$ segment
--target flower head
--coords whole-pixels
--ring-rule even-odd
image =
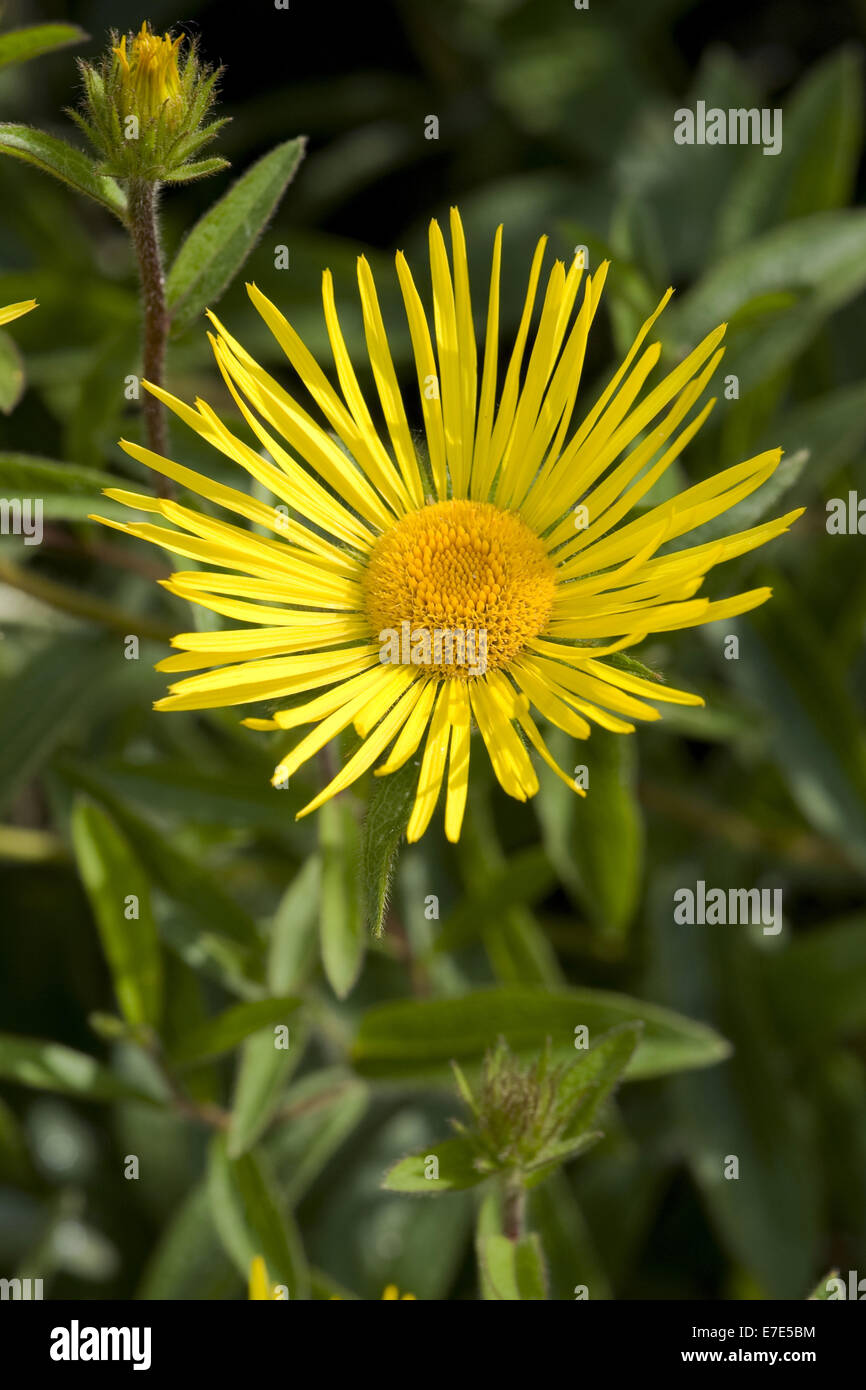
[[[69,112],[101,156],[101,172],[123,179],[184,182],[225,166],[226,161],[218,158],[198,160],[194,157],[226,121],[206,121],[220,73],[204,66],[199,59],[195,42],[185,42],[184,36],[156,35],[145,21],[137,33],[113,34],[110,47],[97,64],[79,63],[85,93],[81,109]]]
[[[121,118],[134,114],[144,120],[152,120],[164,113],[170,121],[177,118],[182,109],[182,86],[179,65],[179,52],[183,36],[172,39],[168,33],[161,38],[152,32],[145,21],[138,34],[130,37],[124,34],[112,50],[119,71],[118,106]]]
[[[446,835],[458,839],[467,795],[471,731],[477,727],[502,788],[521,801],[539,789],[530,749],[577,791],[553,760],[536,721],[538,715],[581,739],[596,725],[626,735],[638,721],[659,719],[658,702],[701,705],[701,697],[648,679],[613,656],[646,636],[742,614],[770,597],[765,587],[713,602],[699,593],[708,570],[783,533],[799,510],[724,539],[666,551],[667,544],[721,515],[772,476],[782,451],[765,452],[642,511],[635,510],[700,428],[714,402],[697,406],[721,358],[722,324],[648,390],[662,348],[648,338],[672,291],[644,324],[619,369],[577,427],[572,424],[586,346],[608,268],[585,276],[581,260],[549,270],[534,335],[531,330],[546,241],[537,248],[516,340],[502,371],[498,348],[501,227],[494,242],[483,361],[478,362],[463,228],[451,210],[452,264],[437,222],[430,227],[433,328],[402,252],[397,272],[414,353],[419,392],[413,405],[401,395],[370,266],[360,257],[358,277],[365,333],[379,407],[365,399],[342,335],[330,272],[323,279],[324,314],[338,382],[334,384],[281,313],[254,285],[249,296],[310,394],[304,405],[256,362],[213,314],[213,348],[221,373],[258,447],[229,429],[203,400],[190,407],[158,387],[149,388],[198,434],[276,498],[274,505],[126,442],[125,451],[194,494],[257,526],[255,532],[187,505],[111,488],[107,495],[164,521],[105,522],[193,560],[199,568],[175,574],[165,588],[238,624],[222,632],[183,632],[160,669],[182,675],[157,709],[190,710],[265,703],[268,713],[244,721],[257,730],[309,730],[282,758],[273,777],[277,786],[352,723],[362,742],[337,775],[299,814],[308,814],[372,767],[383,777],[416,758],[421,766],[407,838],[417,840],[428,826],[444,783]],[[426,449],[417,449],[411,421],[423,420]]]

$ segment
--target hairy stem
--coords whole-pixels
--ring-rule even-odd
[[[526,1200],[526,1191],[522,1181],[513,1178],[506,1182],[504,1193],[503,1218],[503,1225],[504,1233],[510,1240],[515,1242],[521,1239],[525,1232]]]
[[[165,280],[157,217],[158,187],[154,181],[131,179],[128,186],[129,227],[138,264],[143,306],[143,373],[145,378],[156,385],[162,385],[166,350],[170,321],[165,298]],[[167,453],[167,434],[164,407],[156,397],[147,391],[141,401],[148,447],[161,456]],[[172,495],[167,480],[159,478],[158,491],[163,496]]]

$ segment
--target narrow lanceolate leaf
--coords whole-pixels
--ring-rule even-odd
[[[228,1156],[233,1159],[252,1148],[269,1124],[285,1090],[287,1082],[303,1051],[303,1034],[299,1043],[296,1029],[289,1031],[286,1047],[276,1046],[274,1030],[266,1028],[248,1037],[244,1043],[238,1062],[228,1137]]]
[[[186,238],[170,270],[166,285],[166,294],[175,334],[181,334],[207,306],[214,305],[240,269],[274,213],[304,154],[305,140],[300,137],[280,144],[258,161],[205,213]]]
[[[79,871],[90,900],[122,1013],[131,1026],[159,1027],[162,1003],[162,967],[159,940],[151,909],[148,882],[128,842],[108,815],[94,804],[79,799],[73,811],[71,829]]]
[[[95,682],[102,680],[110,669],[116,669],[116,652],[113,645],[86,637],[71,637],[54,640],[36,653],[16,674],[5,681],[0,701],[0,727],[4,731],[0,743],[0,810],[9,803],[23,784],[40,771],[73,720],[91,697]]]
[[[370,1090],[365,1084],[338,1066],[308,1073],[285,1092],[283,1098],[284,1122],[274,1126],[267,1142],[267,1153],[287,1206],[295,1210],[335,1154],[361,1124],[370,1104]]]
[[[587,916],[600,939],[619,949],[638,904],[643,864],[643,826],[636,794],[636,751],[633,740],[598,729],[580,757],[588,773],[588,795],[584,800],[573,795],[564,785],[550,777],[545,779],[545,795],[536,799],[547,849],[565,885]],[[568,767],[574,747],[570,738],[556,730],[551,739],[551,753]]]
[[[305,981],[315,960],[317,913],[321,876],[321,864],[318,855],[311,855],[298,871],[279,903],[272,922],[267,964],[267,980],[269,988],[275,995],[298,989]]]
[[[263,1029],[269,1029],[271,1046],[275,1046],[273,1026],[285,1024],[302,1001],[293,997],[279,997],[246,1002],[231,1007],[216,1017],[202,1021],[178,1038],[170,1049],[170,1060],[177,1065],[187,1065],[201,1062],[231,1051],[253,1033]]]
[[[0,35],[0,67],[25,62],[60,48],[87,40],[88,36],[78,25],[56,23],[58,24],[44,24],[16,30]]]
[[[230,973],[238,973],[254,986],[259,987],[264,975],[264,949],[255,921],[222,887],[213,874],[176,848],[169,837],[129,810],[123,800],[112,792],[100,773],[77,763],[64,764],[72,781],[102,804],[136,848],[136,852],[152,882],[182,908],[171,943],[183,956],[200,965],[203,958],[212,958],[215,950]],[[164,918],[159,929],[166,931]]]
[[[26,376],[23,360],[12,336],[7,331],[0,331],[0,411],[9,416],[23,394],[26,383]]]
[[[436,1081],[451,1077],[450,1060],[468,1064],[478,1063],[501,1035],[515,1053],[535,1055],[549,1037],[557,1057],[572,1056],[587,1036],[590,1045],[616,1025],[644,1023],[643,1037],[625,1073],[629,1080],[711,1065],[728,1057],[730,1049],[722,1037],[707,1026],[650,1003],[611,992],[590,989],[550,991],[531,987],[512,986],[481,990],[454,999],[394,1001],[373,1007],[362,1018],[351,1053],[357,1070],[365,1076],[391,1080],[425,1078]]]
[[[155,1099],[118,1077],[95,1059],[88,1055],[49,1040],[0,1034],[0,1079],[89,1101],[135,1100],[150,1103]]]
[[[220,1242],[212,1216],[207,1185],[203,1180],[193,1189],[165,1228],[145,1268],[136,1296],[142,1300],[217,1300],[235,1295],[239,1278]]]
[[[478,1245],[479,1261],[484,1272],[487,1297],[496,1301],[544,1301],[547,1296],[547,1282],[540,1240],[537,1234],[528,1235],[515,1242],[501,1234],[479,1236]]]
[[[318,813],[322,867],[321,875],[320,934],[322,961],[328,980],[338,997],[346,998],[358,978],[365,953],[366,937],[362,925],[357,876],[358,844],[358,829],[350,808],[344,802],[332,799],[324,805]]]
[[[283,1211],[257,1154],[249,1153],[233,1160],[227,1156],[225,1138],[220,1136],[213,1141],[210,1153],[208,1181],[212,1215],[222,1243],[244,1279],[248,1277],[251,1260],[258,1255],[264,1258],[271,1284],[285,1286],[291,1300],[309,1297],[309,1276],[298,1233],[288,1213]]]
[[[120,187],[113,179],[99,174],[94,161],[62,140],[35,129],[20,124],[2,123],[0,127],[0,152],[25,161],[56,177],[77,192],[85,194],[100,203],[122,221],[126,219],[126,197]]]
[[[361,836],[361,877],[364,897],[365,927],[378,936],[382,932],[390,885],[400,844],[405,832],[414,802],[418,778],[418,765],[411,759],[399,771],[387,777],[374,779],[373,786]]]
[[[488,1175],[478,1171],[474,1164],[474,1151],[466,1139],[459,1137],[429,1147],[424,1153],[408,1156],[397,1163],[387,1173],[383,1183],[385,1190],[436,1196],[443,1193],[471,1188],[483,1182]]]
[[[638,1047],[644,1026],[638,1021],[613,1030],[600,1039],[589,1051],[577,1054],[577,1059],[563,1076],[558,1089],[558,1100],[563,1110],[570,1106],[571,1110],[565,1137],[571,1140],[586,1133],[595,1122],[602,1106],[622,1079]]]
[[[97,508],[103,515],[120,517],[125,510],[119,505],[101,497],[102,488],[117,486],[118,478],[108,473],[22,453],[1,452],[0,457],[0,497],[37,497],[41,499],[43,520],[83,520]],[[2,384],[0,384],[0,402],[2,402]]]

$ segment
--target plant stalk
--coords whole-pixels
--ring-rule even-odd
[[[513,1242],[519,1241],[525,1233],[526,1203],[526,1190],[520,1178],[511,1178],[505,1183],[503,1213],[503,1226],[504,1234]]]
[[[158,223],[158,185],[152,180],[130,179],[128,185],[129,228],[138,264],[143,310],[143,340],[142,361],[144,378],[156,385],[162,385],[170,320],[165,297],[165,278]],[[167,432],[164,408],[161,402],[148,391],[141,402],[148,448],[163,456],[167,454]],[[156,486],[160,496],[171,496],[171,490],[168,480],[159,478]]]

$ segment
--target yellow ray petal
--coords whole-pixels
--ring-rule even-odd
[[[478,384],[477,379],[477,351],[469,282],[468,262],[464,232],[458,210],[452,206],[449,213],[452,249],[454,295],[461,394],[461,457],[458,496],[467,497],[474,450],[475,420]]]
[[[449,682],[443,682],[439,689],[429,726],[425,748],[422,758],[416,797],[407,827],[407,841],[412,844],[421,837],[429,824],[439,796],[447,755],[450,733],[450,727],[448,717],[450,701]]]
[[[371,697],[370,688],[366,687],[363,691],[342,702],[338,708],[316,725],[276,767],[272,781],[276,786],[295,773],[304,763],[351,723],[355,715]],[[395,700],[412,681],[414,676],[402,667],[386,667],[377,663],[375,670],[377,692]]]
[[[31,311],[37,306],[37,301],[33,299],[29,300],[21,301],[11,304],[0,309],[0,327],[11,322]]]
[[[468,483],[468,469],[462,434],[464,426],[460,355],[454,290],[443,235],[435,218],[429,227],[429,249],[433,295],[434,321],[439,367],[439,378],[447,458],[450,473],[453,497],[466,497]]]
[[[337,395],[315,358],[286,319],[266,296],[253,284],[247,284],[247,291],[253,303],[324,414],[351,454],[362,466],[385,500],[397,514],[403,514],[411,504],[405,485],[371,425],[361,428]]]
[[[439,386],[439,377],[427,320],[420,297],[403,253],[399,252],[396,258],[397,271],[409,326],[418,380],[421,405],[436,496],[441,502],[447,498],[448,490],[447,456]]]
[[[544,717],[574,737],[589,738],[591,731],[589,723],[564,702],[549,683],[539,676],[527,661],[519,660],[514,665],[511,673],[520,688]]]
[[[428,723],[439,683],[434,678],[425,682],[417,703],[411,712],[385,762],[375,769],[374,775],[378,777],[389,775],[404,765],[416,752]]]
[[[357,270],[368,353],[389,434],[394,448],[401,474],[410,498],[416,507],[423,504],[423,488],[417,459],[388,343],[371,269],[365,257],[358,258]]]
[[[451,683],[451,698],[449,708],[449,722],[451,726],[445,817],[445,837],[454,844],[459,840],[468,792],[470,745],[470,704],[464,683],[457,681]]]
[[[582,797],[586,797],[586,791],[562,770],[551,754],[528,710],[524,709],[517,712],[517,719],[533,746],[547,765],[562,782],[571,790]]]
[[[488,488],[492,485],[511,431],[519,391],[520,375],[525,347],[529,332],[543,257],[547,243],[547,237],[542,237],[538,243],[531,267],[524,307],[506,374],[499,406],[492,432],[485,468],[485,480]]]
[[[315,810],[326,801],[346,788],[367,770],[399,731],[421,696],[422,691],[421,682],[416,680],[400,697],[367,737],[361,747],[348,761],[341,770],[320,793],[297,813],[296,820]]]
[[[502,239],[503,228],[500,223],[495,234],[488,303],[483,371],[470,485],[470,496],[475,500],[486,499],[489,485],[487,462],[490,446],[494,413],[498,366],[499,307]]]
[[[508,794],[523,802],[538,790],[537,778],[528,756],[511,722],[501,697],[497,700],[494,696],[493,678],[498,674],[490,671],[486,679],[474,680],[470,693],[472,710],[490,757],[497,779]]]

